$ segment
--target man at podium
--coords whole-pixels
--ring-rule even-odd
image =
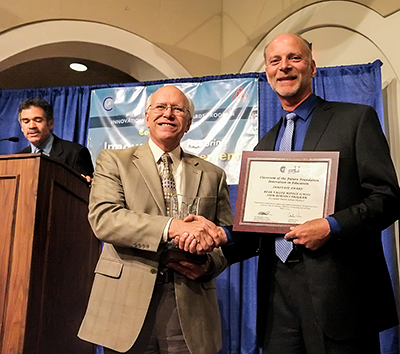
[[[20,103],[18,113],[18,118],[21,125],[21,129],[27,139],[31,144],[17,153],[42,153],[59,161],[72,168],[83,175],[90,182],[94,170],[89,150],[85,147],[77,143],[64,140],[57,137],[51,131],[54,125],[53,109],[47,101],[41,98],[36,97],[26,99]]]

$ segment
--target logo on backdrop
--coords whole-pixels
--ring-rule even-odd
[[[236,100],[239,99],[244,101],[248,101],[249,100],[249,96],[246,91],[243,87],[239,87],[233,94],[232,96],[232,100]]]
[[[113,97],[106,97],[103,102],[103,106],[106,111],[111,111],[114,105],[114,101]]]

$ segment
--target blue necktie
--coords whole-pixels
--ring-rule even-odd
[[[291,112],[286,115],[286,121],[287,121],[285,130],[280,144],[279,151],[292,151],[292,145],[295,121],[297,117],[296,113]],[[285,263],[289,255],[293,249],[293,245],[292,241],[288,241],[282,236],[278,236],[275,240],[275,252],[282,262]]]

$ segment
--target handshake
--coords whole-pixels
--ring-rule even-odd
[[[224,230],[202,216],[194,215],[190,215],[183,220],[177,219],[172,220],[169,230],[169,238],[174,240],[174,241],[179,248],[187,252],[195,254],[205,254],[210,252],[215,248],[225,245],[227,242],[227,237]]]

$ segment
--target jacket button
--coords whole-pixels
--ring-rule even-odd
[[[158,273],[157,272],[157,269],[153,269],[155,268],[151,269],[151,273],[154,274]]]

